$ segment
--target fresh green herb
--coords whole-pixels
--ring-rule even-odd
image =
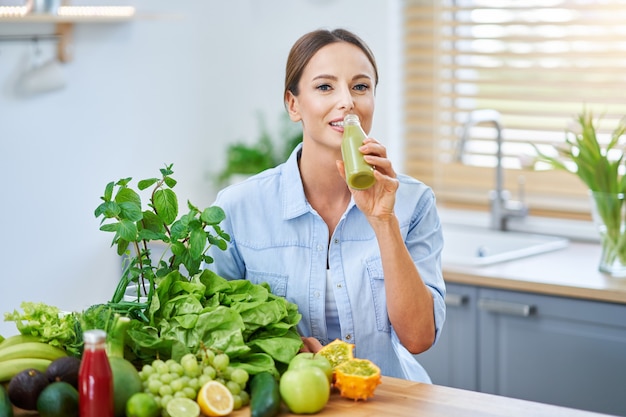
[[[117,246],[117,253],[126,256],[125,266],[118,286],[110,302],[103,306],[95,306],[84,313],[83,323],[109,327],[112,313],[132,317],[126,339],[126,358],[138,364],[150,363],[155,359],[179,358],[188,353],[197,353],[202,349],[210,349],[228,354],[232,363],[254,373],[261,371],[277,372],[278,363],[287,364],[300,348],[302,343],[295,327],[301,318],[296,305],[272,294],[267,285],[256,285],[244,280],[228,281],[207,269],[201,270],[202,264],[214,262],[205,252],[213,244],[224,250],[230,237],[218,226],[226,216],[218,206],[200,210],[188,202],[189,212],[178,219],[178,203],[176,195],[172,189],[176,184],[170,164],[161,170],[161,177],[138,181],[138,192],[130,188],[131,177],[107,184],[101,203],[95,211],[95,215],[102,218],[101,230],[115,233],[111,246]],[[144,285],[148,282],[147,302],[121,300],[129,283]],[[159,242],[166,246],[159,260],[153,260],[150,242]],[[139,192],[152,187],[146,210],[142,208]]]
[[[102,218],[100,230],[115,233],[111,246],[117,246],[117,254],[127,256],[122,276],[111,301],[119,312],[125,311],[138,319],[147,319],[142,314],[143,309],[150,305],[157,279],[184,268],[190,276],[199,273],[202,263],[212,263],[213,259],[205,253],[212,244],[225,249],[230,238],[218,225],[226,217],[222,209],[214,206],[201,210],[188,202],[188,212],[178,219],[179,209],[177,197],[172,188],[178,183],[172,177],[172,163],[159,171],[162,177],[145,179],[138,182],[136,191],[130,187],[131,178],[124,178],[106,185],[101,204],[95,209],[95,216]],[[123,304],[122,299],[129,284],[135,282],[148,298],[147,305],[139,306],[135,303]],[[152,241],[162,242],[167,246],[162,254],[171,253],[168,259],[153,260],[150,245]],[[147,209],[143,208],[139,192],[147,189],[153,187],[148,200]]]
[[[80,356],[82,352],[83,341],[81,327],[78,313],[63,313],[59,308],[39,302],[23,302],[19,305],[23,311],[14,310],[12,313],[8,312],[4,314],[4,321],[14,321],[17,328],[20,333],[24,335],[30,335],[38,337],[41,341],[66,350],[71,356]]]

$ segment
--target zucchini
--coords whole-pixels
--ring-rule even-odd
[[[251,417],[273,417],[277,415],[280,410],[281,400],[279,389],[279,385],[274,375],[269,372],[261,372],[253,376],[250,383],[250,407]]]

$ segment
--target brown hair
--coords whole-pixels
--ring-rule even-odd
[[[356,46],[364,52],[374,69],[375,77],[374,84],[377,85],[378,81],[378,72],[375,58],[372,52],[365,42],[356,35],[346,29],[324,30],[320,29],[308,33],[299,38],[292,47],[288,56],[286,67],[285,80],[285,87],[283,99],[289,90],[296,97],[299,93],[298,84],[306,66],[315,53],[325,46],[337,42],[347,42]]]

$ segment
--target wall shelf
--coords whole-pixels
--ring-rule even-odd
[[[57,55],[60,62],[67,62],[71,60],[70,46],[74,24],[83,23],[95,24],[104,23],[117,23],[130,21],[136,17],[134,7],[130,6],[60,6],[56,14],[46,13],[29,13],[28,7],[22,6],[10,7],[9,6],[0,7],[0,23],[33,24],[55,24],[55,33],[51,35],[0,36],[0,41],[16,41],[33,40],[44,37],[57,39]]]

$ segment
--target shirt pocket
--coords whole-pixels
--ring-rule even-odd
[[[384,282],[384,277],[381,259],[379,256],[365,259],[367,274],[369,279],[374,307],[377,330],[383,332],[390,333],[391,328],[387,311],[386,294]]]
[[[288,276],[285,274],[279,274],[271,272],[256,271],[248,269],[246,273],[246,279],[255,284],[260,284],[264,282],[268,283],[271,289],[272,294],[283,297],[286,297]]]

